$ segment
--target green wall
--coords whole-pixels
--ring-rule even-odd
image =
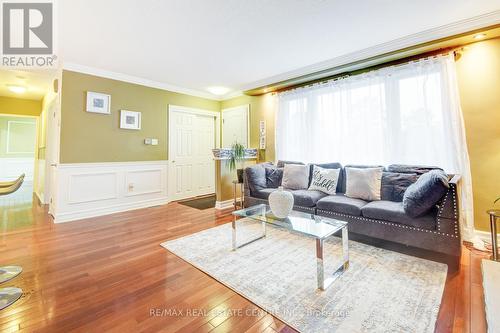
[[[41,101],[16,98],[0,96],[0,114],[20,115],[33,116],[39,116],[41,112],[42,107],[42,103]]]
[[[60,163],[113,162],[167,160],[167,120],[169,104],[216,111],[220,111],[220,102],[216,101],[124,82],[65,70],[62,77],[61,128],[61,138]],[[96,114],[86,112],[86,91],[103,93],[111,95],[111,115]],[[121,109],[142,112],[142,129],[138,131],[119,129],[119,115]],[[144,138],[159,138],[159,145],[153,146],[144,144]]]
[[[0,158],[33,158],[35,155],[36,127],[36,118],[26,117],[4,116],[0,116]],[[8,144],[9,149],[6,148]],[[9,126],[9,121],[10,123],[10,129]]]

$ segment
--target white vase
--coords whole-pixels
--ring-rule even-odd
[[[285,218],[289,215],[293,208],[294,200],[292,193],[288,191],[284,191],[281,185],[277,190],[272,192],[269,196],[269,204],[272,212],[276,217],[281,218]]]

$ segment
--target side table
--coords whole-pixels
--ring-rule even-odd
[[[499,261],[498,247],[497,236],[497,225],[496,223],[498,218],[500,218],[500,210],[496,209],[492,209],[487,211],[490,217],[490,224],[492,243],[492,259],[496,261]]]

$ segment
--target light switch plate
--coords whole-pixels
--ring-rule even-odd
[[[151,144],[154,145],[158,145],[158,139],[151,139]]]
[[[152,143],[152,139],[150,138],[146,138],[144,141],[145,144],[147,145],[151,145]]]

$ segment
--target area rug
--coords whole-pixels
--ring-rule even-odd
[[[297,330],[303,332],[433,332],[442,297],[447,271],[446,265],[374,247],[349,240],[350,268],[325,291],[317,290],[315,246],[314,240],[276,227],[267,227],[267,237],[252,243],[235,251],[231,251],[231,224],[226,224],[191,235],[162,243],[165,248],[235,291]],[[333,267],[340,262],[341,248],[340,238],[331,237],[324,248],[325,272],[333,272]],[[261,233],[261,225],[250,219],[245,219],[238,222],[239,243]]]
[[[214,195],[209,195],[211,196],[202,197],[178,202],[179,204],[187,206],[201,210],[203,210],[216,207],[215,206],[216,200],[216,196]]]

